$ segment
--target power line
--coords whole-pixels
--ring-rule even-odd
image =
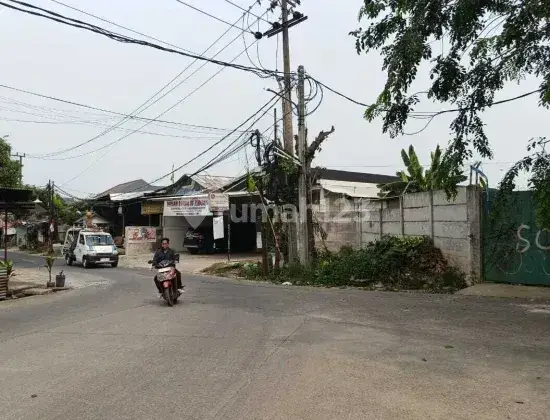
[[[49,0],[52,2],[75,11],[102,21],[111,25],[115,26],[133,33],[153,40],[175,48],[179,49],[188,53],[195,54],[191,51],[178,46],[141,32],[137,31],[125,26],[119,24],[88,12],[84,10],[69,5],[57,0]]]
[[[215,20],[223,23],[233,28],[240,29],[239,27],[234,24],[227,22],[227,21],[220,18],[200,9],[185,2],[181,0],[175,0],[179,3],[200,13],[214,19]],[[247,31],[250,33],[254,35],[255,35],[255,33],[251,31]]]
[[[3,88],[22,93],[67,104],[85,108],[115,115],[127,117],[131,119],[146,121],[150,121],[181,126],[185,126],[213,130],[226,131],[230,131],[230,129],[208,126],[191,124],[165,120],[160,119],[156,120],[149,118],[135,116],[97,107],[55,97],[37,93],[1,84],[0,87]]]
[[[465,109],[478,109],[482,107],[466,107],[464,108],[455,108],[451,109],[432,112],[416,112],[418,111],[411,112],[411,115],[421,116],[430,120],[427,124],[425,128],[419,132],[423,131],[436,116],[441,115],[446,113],[459,112]],[[325,88],[335,94],[355,104],[365,107],[370,107],[374,104],[367,104],[356,100],[330,87],[316,79],[313,77],[307,76],[312,80],[319,85]],[[487,106],[487,109],[494,105],[502,104],[521,99],[534,94],[542,91],[544,89],[538,89],[510,98],[504,100],[496,101]]]
[[[246,10],[246,9],[230,0],[223,0],[230,4],[239,9],[246,12],[255,17],[271,25],[273,23],[271,22],[270,22],[264,18],[254,14]]]
[[[275,76],[278,72],[271,70],[261,71],[248,66],[235,64],[196,55],[164,47],[149,42],[128,37],[82,21],[70,18],[54,12],[16,0],[7,0],[30,8],[40,10],[51,15],[49,16],[29,10],[22,9],[18,7],[0,1],[0,5],[28,14],[48,19],[59,23],[99,34],[118,42],[145,46],[165,52],[169,52],[187,57],[209,62],[220,66],[233,68],[239,70],[253,73],[257,75],[262,74],[268,74]]]
[[[205,150],[194,157],[177,168],[173,168],[170,172],[156,179],[149,182],[151,185],[169,176],[173,173],[178,171],[198,159],[228,138],[237,132],[258,114],[263,111],[266,107],[270,108],[273,101],[278,99],[275,97],[273,97],[264,105],[257,111],[229,133],[217,142],[209,147]],[[93,164],[82,172],[61,185],[64,186],[71,182],[89,169]],[[241,132],[240,137],[246,132]],[[259,120],[255,120],[253,124],[254,124]],[[128,192],[138,191],[136,190]],[[96,161],[94,164],[98,162]]]
[[[149,102],[198,61],[196,58],[195,60],[185,67],[182,71],[160,90],[157,92],[145,102],[131,113],[134,114],[142,112],[150,107],[166,96],[192,77],[208,64],[207,62],[204,63],[192,73],[169,90],[149,104],[146,104]],[[70,148],[39,156],[42,157],[50,157],[62,154],[81,147],[94,141],[108,133],[126,122],[129,118],[124,118],[113,126],[96,136],[84,142]],[[220,54],[239,38],[240,34],[236,37],[215,54],[214,58]],[[205,50],[203,54],[209,50],[224,36],[229,32],[230,29],[226,31],[219,37]],[[179,105],[192,94],[199,90],[197,89],[176,104]],[[73,157],[61,159],[59,160],[64,160],[87,155],[88,153]],[[159,115],[161,116],[175,107],[171,107],[164,113]],[[199,88],[205,85],[207,83],[203,83]],[[212,80],[213,77],[207,80]],[[220,70],[216,75],[220,73]]]
[[[108,148],[117,144],[128,137],[132,135],[143,128],[151,123],[152,121],[144,124],[139,128],[120,138],[114,141],[103,146],[88,152],[73,156],[62,158],[50,158],[49,156],[44,160],[68,160],[77,158],[89,155],[101,150]],[[222,72],[226,68],[222,68],[195,89],[192,91],[169,108],[157,116],[159,117],[167,113],[174,108],[179,105],[199,90]],[[239,58],[244,52],[244,51],[238,55],[233,59],[235,60]],[[97,160],[100,161],[108,152],[109,150]]]
[[[171,107],[166,110],[157,116],[160,117],[165,114],[185,100],[190,96],[201,88],[211,80],[222,72],[227,67],[223,67],[217,72],[184,98],[183,98]],[[90,169],[109,152],[109,149],[93,163],[84,170],[68,181],[63,184],[63,186],[74,180]],[[107,147],[116,145],[119,142],[123,140],[134,133],[129,133],[129,134],[101,148],[96,150],[97,151]],[[240,125],[236,130],[232,130],[232,131],[221,139],[220,142],[231,135],[235,133],[235,131],[240,129]],[[239,58],[244,52],[243,51],[233,59],[233,61]],[[140,129],[151,123],[149,121],[140,127]],[[212,147],[219,143],[219,142],[213,145]]]
[[[70,124],[85,125],[101,127],[108,127],[107,125],[95,124],[89,122],[83,121],[48,121],[28,120],[14,119],[10,118],[0,117],[0,121],[13,122],[23,123],[30,124]],[[138,130],[135,134],[139,134],[181,139],[209,141],[214,140],[219,138],[219,136],[215,137],[209,136],[190,136],[171,134],[152,132],[142,130]],[[56,159],[42,158],[34,156],[29,156],[27,157],[35,159],[52,160],[58,160]],[[133,131],[132,129],[126,128],[118,127],[117,130],[126,131]]]
[[[436,112],[431,116],[426,124],[419,130],[415,132],[411,133],[402,133],[409,136],[418,134],[426,130],[431,123],[434,119],[436,117],[445,113],[458,112],[469,109],[479,109],[482,107],[466,107],[462,109],[458,108],[456,109],[444,110]],[[495,105],[498,105],[511,102],[516,100],[521,99],[542,91],[544,89],[539,89],[529,92],[513,97],[491,103],[490,105],[485,108],[490,108]]]

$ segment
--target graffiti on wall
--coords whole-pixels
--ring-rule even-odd
[[[127,227],[126,230],[127,238],[129,242],[157,242],[157,228],[153,227]]]
[[[515,246],[506,250],[497,265],[498,269],[507,276],[525,277],[526,276],[550,276],[550,259],[548,253],[550,250],[550,242],[547,237],[548,232],[545,228],[536,230],[529,225],[521,223],[516,231]],[[525,280],[522,282],[529,282]]]
[[[495,192],[484,205],[486,210],[483,214],[483,274],[486,281],[502,282],[517,284],[550,285],[550,231],[546,229],[538,229],[536,222],[536,204],[531,191],[518,191],[500,197],[500,203]]]

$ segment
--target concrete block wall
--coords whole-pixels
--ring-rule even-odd
[[[324,211],[315,212],[316,218],[321,227],[327,234],[327,238],[324,245],[331,251],[336,251],[345,246],[357,248],[360,237],[360,219],[357,215],[357,206],[353,200],[339,199],[333,195],[325,199]]]
[[[336,250],[343,246],[363,247],[385,235],[408,236],[426,236],[431,238],[449,262],[471,277],[473,281],[481,278],[481,191],[473,185],[472,187],[460,187],[456,199],[448,201],[444,191],[407,194],[400,199],[362,202],[359,206],[348,206],[348,212],[328,206],[326,212],[317,214],[317,219],[328,234],[326,244],[329,249]]]

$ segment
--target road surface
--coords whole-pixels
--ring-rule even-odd
[[[188,291],[182,302],[172,309],[154,298],[150,273],[121,269],[89,270],[110,279],[110,284],[0,303],[0,374],[3,380],[0,395],[0,417],[4,420],[117,419],[286,419],[328,420],[343,419],[477,419],[547,419],[550,408],[550,310],[533,302],[509,301],[479,298],[287,287],[202,277],[185,277]],[[66,275],[77,276],[81,269],[75,266]]]

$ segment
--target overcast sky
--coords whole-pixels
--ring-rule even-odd
[[[124,113],[131,113],[191,63],[192,59],[139,46],[117,43],[103,36],[11,10],[1,10],[0,15],[1,84]],[[93,151],[115,141],[144,123],[127,122],[121,127],[77,149],[55,157],[85,156],[63,160],[25,159],[24,182],[31,184],[45,184],[51,179],[68,191],[79,196],[104,190],[119,183],[139,178],[151,181],[189,160],[220,138],[223,132],[153,124],[110,147]],[[349,31],[358,27],[357,16],[361,1],[303,0],[300,11],[310,17],[307,21],[291,29],[291,66],[294,71],[301,63],[310,74],[324,83],[365,103],[374,102],[385,81],[379,54],[357,55]],[[413,143],[424,163],[429,163],[429,154],[438,143],[445,147],[449,138],[451,115],[441,115],[422,134],[393,139],[381,132],[381,121],[369,123],[362,118],[364,109],[326,91],[320,109],[307,119],[310,136],[333,125],[336,129],[319,154],[315,164],[337,169],[390,174],[402,168],[400,150]],[[6,135],[15,152],[39,155],[65,149],[90,140],[121,119],[116,117],[0,88],[0,136]],[[64,0],[67,4],[196,53],[201,53],[230,27],[172,0]],[[165,120],[230,129],[236,127],[271,98],[267,88],[277,89],[276,82],[228,67],[164,116]],[[527,138],[545,134],[544,111],[537,107],[537,97],[498,106],[486,113],[487,132],[495,152],[495,160],[482,165],[492,184],[496,184],[511,163],[524,155]],[[153,118],[190,93],[221,69],[218,65],[208,64],[140,116]],[[282,68],[281,48],[275,37],[260,40],[258,50],[254,47],[249,50],[251,59],[269,69]],[[248,148],[210,170],[211,175],[237,175],[254,166],[252,151]],[[186,0],[190,4],[230,22],[235,22],[243,12],[223,0]],[[33,4],[134,37],[142,37],[66,8],[49,0],[28,0]],[[536,80],[526,80],[519,86],[513,84],[500,93],[496,99],[511,97],[538,88]],[[196,170],[226,148],[232,137],[177,174]],[[230,62],[244,50],[244,40],[240,37],[216,58]],[[234,28],[205,55],[212,56],[238,35],[240,30]],[[430,84],[425,67],[411,90],[420,92]],[[426,100],[416,109],[432,111],[446,108]],[[274,124],[271,113],[256,125],[262,132]],[[411,133],[422,127],[422,121],[412,120],[408,126]],[[198,62],[182,75],[181,81],[204,63]],[[253,0],[234,0],[240,6],[249,7]],[[235,62],[252,66],[245,54]],[[246,43],[254,42],[253,35],[246,33]],[[252,12],[262,14],[263,8],[257,5]],[[260,30],[265,31],[269,25],[261,21]]]

